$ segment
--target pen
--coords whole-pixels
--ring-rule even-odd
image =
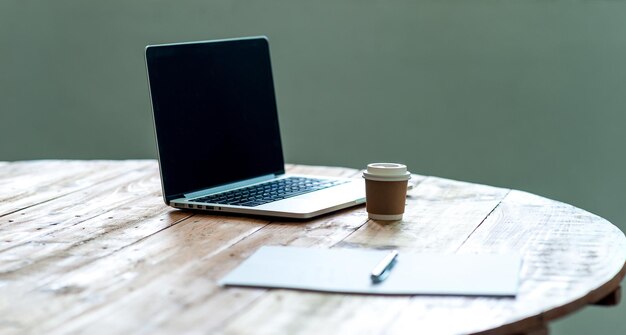
[[[393,267],[395,265],[398,254],[398,250],[394,250],[384,257],[382,261],[375,266],[372,271],[370,277],[374,284],[380,283],[386,279],[390,271]]]

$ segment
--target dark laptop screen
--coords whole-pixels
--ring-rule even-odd
[[[162,180],[167,201],[182,194],[268,174],[284,172],[284,168],[268,43],[265,38],[246,39],[153,46],[146,47],[146,56]]]

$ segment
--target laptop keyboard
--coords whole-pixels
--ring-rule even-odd
[[[301,195],[307,193],[346,183],[348,181],[297,177],[290,177],[239,189],[195,199],[191,200],[196,202],[253,207],[267,203]]]

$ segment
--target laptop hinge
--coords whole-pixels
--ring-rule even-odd
[[[189,193],[184,194],[185,199],[201,197],[207,195],[237,188],[244,187],[276,178],[277,175],[273,174],[268,174],[270,175],[266,175],[245,180],[216,187],[211,188]]]

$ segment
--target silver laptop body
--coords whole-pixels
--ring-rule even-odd
[[[362,178],[350,179],[292,175],[285,174],[270,58],[268,40],[264,36],[234,39],[155,45],[146,46],[146,60],[164,202],[176,208],[296,218],[309,218],[366,202]]]

